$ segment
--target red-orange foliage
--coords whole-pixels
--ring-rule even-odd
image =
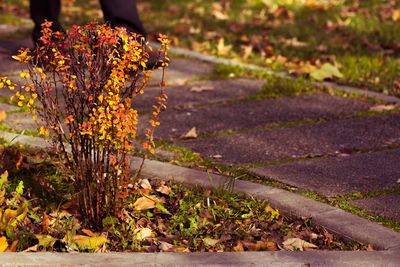
[[[105,216],[116,215],[126,196],[125,190],[134,178],[128,172],[128,153],[134,150],[132,142],[136,135],[138,119],[138,114],[132,105],[132,99],[145,88],[151,75],[151,70],[146,70],[147,50],[143,37],[129,33],[123,28],[112,28],[94,23],[83,26],[74,26],[64,33],[54,32],[50,29],[51,22],[46,22],[43,26],[42,46],[35,49],[32,54],[28,49],[23,50],[15,59],[25,63],[29,71],[21,74],[21,77],[31,81],[16,93],[18,104],[28,106],[36,120],[37,113],[41,119],[38,123],[41,133],[50,135],[58,152],[63,156],[66,166],[74,172],[73,183],[80,199],[82,215],[94,226]],[[142,145],[149,153],[154,153],[153,131],[158,124],[159,113],[164,109],[167,97],[164,91],[165,84],[163,80],[160,84],[160,95],[154,108],[153,117],[147,130],[147,141]],[[168,50],[168,41],[166,36],[161,35],[159,39],[164,49]],[[39,106],[34,104],[37,99]]]

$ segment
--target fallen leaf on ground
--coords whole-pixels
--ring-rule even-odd
[[[10,246],[4,251],[7,252],[16,252],[17,246],[19,242],[20,241],[16,240],[12,242],[11,246]]]
[[[218,55],[228,55],[230,50],[232,49],[232,45],[225,45],[224,40],[224,38],[220,38],[218,41],[217,47],[217,51]]]
[[[397,107],[396,106],[396,105],[391,104],[389,105],[379,105],[371,107],[369,110],[372,111],[380,112],[392,110]]]
[[[151,209],[155,207],[157,202],[159,202],[157,199],[149,196],[143,196],[136,200],[133,206],[135,210],[144,210]]]
[[[8,245],[7,238],[5,236],[1,236],[3,237],[0,237],[0,252],[4,252],[7,249]]]
[[[315,245],[298,238],[290,238],[288,239],[282,243],[285,249],[291,251],[298,250],[302,251],[307,248],[317,248],[317,246]]]
[[[215,159],[222,159],[223,157],[224,156],[218,154],[216,155],[211,156]]]
[[[38,247],[42,247],[46,249],[47,248],[52,247],[57,240],[57,239],[49,235],[35,235],[35,237],[39,240]]]
[[[156,187],[155,190],[156,191],[166,195],[169,195],[171,190],[171,188],[164,182],[166,181],[162,181],[161,184]]]
[[[203,242],[205,246],[213,246],[219,242],[219,240],[218,239],[208,238],[210,237],[205,237],[204,239],[203,237]]]
[[[86,234],[86,235],[92,237],[96,237],[100,235],[96,233],[95,233],[88,229],[82,229],[82,232]]]
[[[3,110],[1,111],[0,112],[0,122],[4,120],[5,120],[6,116],[6,112]]]
[[[160,241],[159,248],[161,251],[167,251],[173,247],[173,245],[169,243],[162,241]]]
[[[182,139],[190,139],[197,138],[198,136],[196,132],[196,127],[194,127],[190,129],[185,135],[181,136]]]
[[[213,86],[203,85],[199,85],[201,86],[194,86],[189,90],[192,92],[196,92],[211,91],[215,89]]]
[[[142,188],[151,190],[152,188],[152,187],[148,179],[142,179],[140,183],[140,185]]]
[[[314,79],[319,81],[323,81],[324,79],[336,77],[338,78],[342,78],[343,76],[343,74],[339,71],[338,67],[333,65],[329,63],[324,63],[321,68],[315,70],[309,75]]]
[[[136,238],[138,241],[142,241],[148,237],[151,237],[152,233],[152,230],[151,229],[146,227],[141,229],[136,232]]]
[[[101,246],[108,241],[104,236],[91,237],[82,235],[76,235],[71,238],[71,246],[76,250],[95,250],[99,247]]]

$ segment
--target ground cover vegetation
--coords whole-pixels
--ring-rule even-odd
[[[400,95],[400,48],[399,44],[400,18],[399,0],[372,0],[362,1],[332,0],[327,1],[311,0],[250,0],[240,1],[222,0],[192,1],[174,0],[164,1],[144,0],[138,2],[139,12],[149,32],[163,32],[170,36],[173,45],[205,53],[234,59],[241,62],[254,63],[272,70],[285,71],[297,76],[302,76],[317,80],[332,79],[338,82],[393,95]],[[72,23],[83,24],[95,19],[101,21],[102,17],[98,1],[94,0],[72,1],[63,1],[63,23],[67,25]],[[1,4],[2,13],[1,20],[18,23],[18,18],[27,16],[28,0],[13,0]]]
[[[364,246],[356,242],[344,242],[321,227],[314,226],[309,219],[284,216],[269,206],[267,202],[245,197],[230,191],[228,187],[217,187],[213,190],[196,187],[186,187],[181,184],[156,180],[139,179],[127,189],[129,193],[122,211],[123,216],[107,216],[101,219],[101,226],[94,229],[89,227],[80,211],[73,184],[60,170],[60,163],[56,154],[11,145],[3,141],[1,147],[1,170],[8,169],[0,178],[0,206],[1,210],[0,237],[0,251],[59,251],[64,252],[79,251],[83,252],[138,251],[146,252],[167,251],[181,252],[204,251],[212,252],[221,251],[263,251],[286,250],[372,250],[371,246]]]

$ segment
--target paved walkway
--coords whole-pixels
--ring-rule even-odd
[[[347,205],[362,208],[400,223],[400,112],[370,113],[375,105],[362,98],[350,98],[327,94],[303,95],[264,100],[244,100],[258,92],[264,81],[234,78],[223,80],[213,80],[209,78],[213,71],[214,65],[193,59],[175,57],[168,70],[168,110],[161,115],[161,125],[156,132],[156,137],[170,144],[186,148],[215,163],[233,167],[243,167],[259,180],[277,181],[287,185],[298,191],[309,190],[331,199],[349,199]],[[10,55],[16,52],[20,46],[31,46],[30,39],[0,39],[0,75],[14,76],[19,65],[10,60]],[[34,127],[33,122],[22,113],[14,112],[9,115],[4,123],[13,128],[25,129]],[[140,111],[151,110],[151,101],[159,90],[155,87],[147,89],[146,93],[134,101]],[[194,128],[198,137],[191,139],[180,138]],[[1,103],[0,109],[10,111],[17,107]],[[156,84],[161,74],[155,73],[152,84]],[[0,96],[9,96],[9,93],[2,89]],[[141,119],[146,120],[149,115],[145,114]]]

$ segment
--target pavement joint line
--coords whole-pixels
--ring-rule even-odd
[[[287,77],[292,78],[294,77],[285,72],[278,72],[270,70],[266,70],[266,68],[257,65],[245,63],[241,63],[230,59],[226,59],[200,53],[181,48],[175,47],[170,47],[169,51],[176,54],[181,55],[188,56],[195,59],[215,64],[222,64],[226,65],[239,66],[253,70],[261,70],[265,71],[269,74],[274,74],[283,77]],[[383,100],[390,103],[400,103],[400,98],[393,96],[391,96],[376,92],[368,90],[363,90],[355,87],[338,84],[334,82],[330,82],[326,81],[322,82],[317,82],[313,81],[313,83],[317,85],[321,85],[334,88],[340,91],[358,93]],[[148,42],[153,48],[160,49],[161,45],[157,43],[153,42]]]
[[[133,258],[138,259],[138,253],[119,254],[117,253],[105,254],[106,258],[85,253],[70,254],[47,253],[23,254],[31,256],[26,258],[13,254],[1,253],[0,258],[0,263],[4,261],[11,264],[6,266],[14,266],[19,263],[25,266],[48,266],[61,265],[68,261],[68,266],[103,266],[128,266],[123,264],[129,262],[129,266],[150,266],[156,265],[173,266],[228,266],[247,266],[258,261],[256,266],[265,266],[265,264],[275,264],[279,266],[293,261],[293,266],[298,266],[299,263],[312,263],[327,266],[358,266],[362,262],[362,266],[368,266],[367,262],[371,266],[380,266],[383,262],[375,260],[380,257],[390,264],[396,263],[400,264],[400,234],[390,229],[334,207],[319,202],[287,191],[269,186],[262,185],[237,179],[234,184],[241,187],[234,192],[255,194],[255,198],[262,195],[264,199],[271,199],[275,208],[286,205],[295,212],[304,203],[312,207],[313,205],[322,209],[329,209],[325,212],[313,212],[313,221],[340,235],[359,241],[372,241],[372,245],[376,248],[385,250],[381,251],[364,252],[360,251],[354,252],[350,251],[332,252],[321,251],[300,253],[284,251],[272,252],[257,252],[257,257],[247,258],[252,252],[239,253],[235,252],[225,253],[197,253],[183,254],[188,256],[182,258],[180,253],[158,253],[150,254],[146,253],[141,262],[132,261]],[[214,174],[209,174],[204,172],[157,161],[146,159],[141,173],[142,177],[170,180],[187,184],[198,185],[208,188],[215,188],[209,177],[211,176],[216,187],[223,185],[232,178]],[[22,145],[44,149],[49,148],[49,143],[42,138],[4,132],[0,132],[0,136],[9,139],[15,139],[14,142]],[[351,225],[354,231],[349,233],[342,231],[343,224],[338,223],[344,218],[333,213],[344,214],[353,218]],[[136,170],[141,163],[142,158],[134,158],[130,165],[131,170]],[[229,262],[235,255],[245,256],[246,261],[241,264],[237,261]],[[273,200],[278,197],[285,198],[288,203]],[[193,265],[193,255],[198,255],[197,262]],[[218,256],[212,262],[208,261],[216,255]],[[171,259],[171,263],[166,263],[165,258]],[[331,218],[326,218],[328,213],[332,213]],[[351,255],[348,259],[341,259],[347,255]],[[47,261],[50,257],[55,257],[51,262]],[[330,224],[325,226],[324,218]],[[36,257],[37,261],[31,261],[32,257]],[[115,264],[111,264],[109,260],[115,260]],[[121,261],[127,256],[125,263]],[[75,262],[76,258],[82,261]],[[355,235],[362,238],[354,238]],[[105,265],[104,259],[108,259]],[[81,258],[82,254],[86,256]]]

